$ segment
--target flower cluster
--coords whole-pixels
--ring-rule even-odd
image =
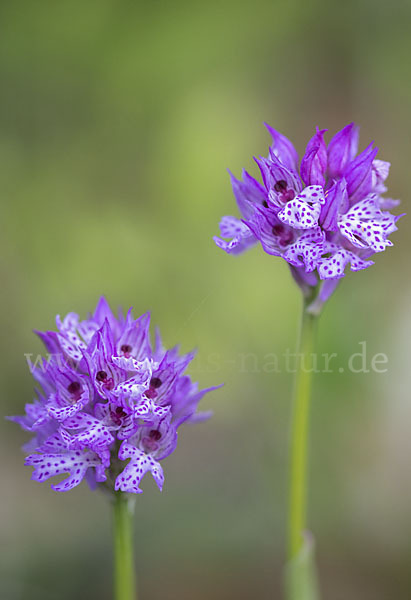
[[[49,353],[48,360],[43,359],[41,364],[31,365],[34,376],[41,387],[33,404],[26,405],[26,415],[10,418],[36,436],[24,447],[29,453],[24,464],[35,467],[31,478],[41,482],[53,476],[68,473],[68,477],[51,487],[57,491],[67,491],[78,485],[85,476],[92,489],[101,482],[122,492],[141,493],[140,481],[149,470],[161,491],[164,479],[161,461],[174,451],[177,443],[177,429],[185,422],[196,423],[208,417],[210,413],[196,413],[197,405],[206,392],[217,388],[199,389],[184,372],[195,354],[179,356],[177,347],[166,351],[157,332],[155,344],[153,349],[149,337],[150,314],[145,314],[134,321],[130,310],[126,316],[114,317],[105,299],[101,298],[93,315],[82,322],[75,313],[70,313],[62,320],[57,316],[57,332],[48,331],[39,333]]]
[[[395,224],[398,218],[388,211],[400,201],[381,197],[387,191],[384,183],[388,175],[390,163],[375,159],[378,149],[371,144],[358,155],[358,129],[353,123],[346,126],[332,138],[327,147],[323,137],[326,130],[318,130],[309,142],[299,167],[298,155],[290,140],[267,125],[273,140],[268,157],[256,160],[261,172],[263,185],[245,171],[241,181],[232,176],[233,191],[243,219],[225,216],[220,223],[221,236],[229,241],[215,237],[216,244],[228,253],[239,253],[259,241],[268,254],[283,257],[290,265],[295,279],[303,288],[315,286],[322,281],[326,284],[325,295],[332,292],[348,264],[354,272],[374,264],[368,257],[393,244],[387,237],[398,228]]]

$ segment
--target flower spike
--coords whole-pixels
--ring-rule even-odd
[[[35,436],[27,447],[30,452],[24,464],[35,467],[31,478],[37,481],[44,481],[55,475],[66,473],[68,477],[51,488],[60,492],[71,490],[85,478],[93,490],[102,482],[114,491],[141,493],[140,483],[145,473],[150,471],[158,486],[162,490],[164,478],[161,461],[174,451],[177,443],[177,431],[183,422],[200,422],[204,417],[204,413],[197,413],[197,407],[204,394],[217,388],[209,388],[201,391],[184,372],[195,353],[179,356],[177,348],[166,352],[158,338],[153,351],[149,337],[150,314],[146,313],[134,321],[130,310],[125,318],[114,316],[106,300],[102,296],[92,316],[82,322],[74,312],[56,320],[58,332],[39,333],[48,349],[53,349],[49,359],[33,368],[33,373],[42,390],[33,404],[27,404],[25,416],[10,418]],[[240,225],[252,235],[249,229],[239,220]]]
[[[369,258],[392,244],[389,236],[397,229],[396,224],[399,217],[388,212],[398,205],[399,201],[384,197],[390,164],[376,158],[378,150],[372,143],[358,155],[358,128],[353,122],[333,136],[327,147],[324,141],[325,130],[318,129],[308,144],[299,169],[297,152],[289,140],[270,126],[266,126],[273,139],[268,156],[256,160],[261,172],[262,185],[244,171],[242,182],[232,176],[233,189],[242,218],[224,217],[220,223],[221,237],[214,238],[217,245],[228,253],[237,254],[260,242],[265,252],[274,256],[280,256],[290,265],[293,276],[307,297],[311,297],[316,289],[318,296],[314,310],[331,295],[336,285],[323,285],[321,281],[337,281],[344,277],[346,267],[356,272],[374,264]]]

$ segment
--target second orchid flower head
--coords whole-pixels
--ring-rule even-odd
[[[241,181],[232,176],[233,190],[242,218],[227,216],[220,222],[221,238],[214,237],[216,244],[228,253],[238,254],[260,241],[267,254],[283,257],[290,266],[294,277],[306,296],[313,301],[312,310],[318,310],[334,290],[349,264],[352,271],[359,271],[373,264],[369,258],[393,244],[387,237],[395,231],[398,217],[388,212],[400,202],[384,197],[390,164],[376,158],[378,150],[372,143],[358,155],[358,129],[352,122],[335,135],[326,146],[324,139],[325,130],[318,130],[308,144],[300,163],[294,145],[279,132],[267,125],[272,138],[268,156],[256,159],[262,178],[262,184],[244,170]]]

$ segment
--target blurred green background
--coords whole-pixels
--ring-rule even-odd
[[[32,399],[33,382],[23,354],[42,350],[31,329],[53,328],[55,315],[74,311],[86,316],[103,292],[113,306],[134,307],[137,316],[149,308],[168,345],[181,341],[184,349],[200,348],[192,371],[203,386],[225,382],[225,387],[202,401],[216,412],[210,423],[184,430],[177,451],[165,461],[166,487],[161,495],[147,476],[137,501],[136,550],[142,600],[280,598],[284,549],[287,449],[292,375],[264,371],[265,355],[294,348],[300,298],[284,262],[270,258],[259,247],[239,258],[225,255],[211,242],[221,216],[235,211],[226,167],[239,175],[243,166],[256,173],[251,156],[266,153],[270,140],[261,122],[266,121],[293,139],[300,152],[317,125],[333,131],[354,120],[361,125],[361,149],[373,138],[381,148],[380,158],[392,161],[389,195],[407,200],[410,150],[410,100],[411,5],[409,1],[285,2],[133,2],[121,0],[22,1],[0,3],[0,118],[1,208],[0,231],[2,413],[17,414]],[[410,337],[411,331],[409,262],[410,241],[405,218],[394,240],[397,246],[378,256],[374,268],[347,276],[327,307],[320,326],[319,352],[338,352],[340,365],[366,340],[369,356],[383,351],[390,359],[385,374],[331,373],[316,378],[312,419],[310,525],[316,536],[323,597],[327,600],[409,599],[411,586],[411,469]],[[1,420],[1,598],[5,600],[69,599],[108,600],[111,596],[110,512],[104,497],[90,493],[85,484],[65,495],[31,481],[19,447],[28,438],[15,424]]]

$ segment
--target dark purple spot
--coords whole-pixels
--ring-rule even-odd
[[[291,229],[287,228],[281,224],[277,224],[272,227],[272,232],[278,239],[278,243],[282,246],[286,246],[290,244],[294,239],[294,235]]]
[[[160,378],[156,377],[152,377],[150,381],[150,387],[151,387],[155,389],[159,388],[162,384],[162,382]]]
[[[151,430],[149,433],[149,438],[155,441],[157,441],[161,439],[162,435],[159,430]]]
[[[272,233],[277,236],[280,236],[285,230],[285,229],[284,225],[279,224],[272,226]]]
[[[287,183],[285,180],[281,179],[276,182],[274,186],[274,190],[277,192],[284,192],[286,189],[287,191]]]
[[[99,381],[104,381],[106,380],[108,376],[106,372],[103,370],[99,370],[96,375],[96,379]]]
[[[78,393],[81,389],[81,386],[79,382],[77,381],[73,381],[68,385],[67,389],[69,393],[74,395]]]

